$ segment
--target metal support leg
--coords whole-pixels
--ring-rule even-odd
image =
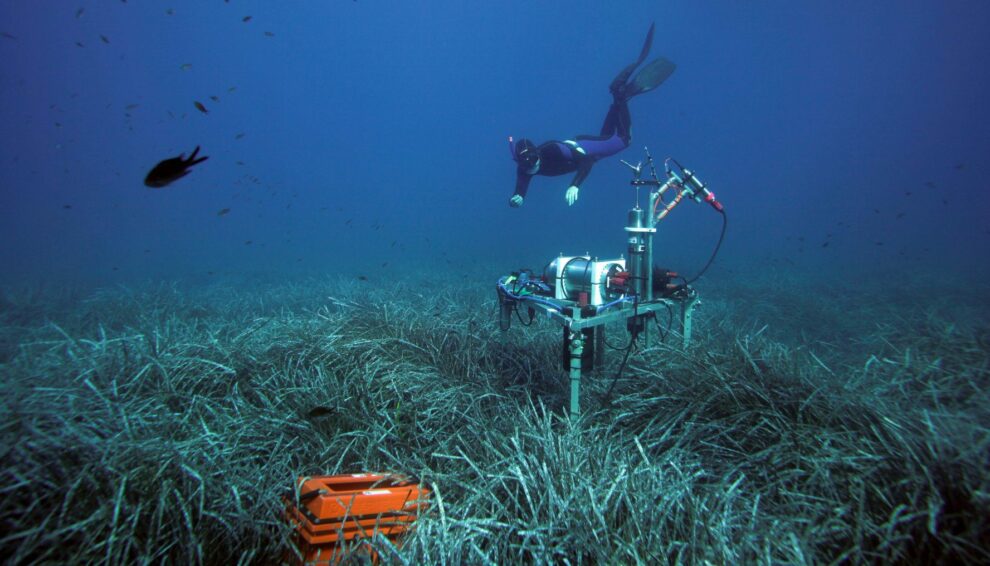
[[[571,334],[570,347],[570,368],[569,372],[570,380],[570,417],[575,418],[580,416],[579,396],[580,392],[581,368],[581,364],[583,349],[583,337],[581,332],[575,332]]]
[[[603,326],[594,327],[594,370],[599,373],[604,367],[605,343],[605,330]]]
[[[693,310],[698,300],[696,297],[682,304],[682,327],[683,347],[687,347],[690,343],[692,330],[692,322]]]

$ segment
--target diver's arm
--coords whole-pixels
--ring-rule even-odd
[[[518,195],[522,197],[525,197],[528,190],[528,187],[533,176],[523,173],[522,171],[518,171],[514,195]]]
[[[572,181],[571,186],[579,189],[581,185],[590,173],[591,169],[594,164],[594,160],[586,158],[582,160],[578,167],[576,174]]]

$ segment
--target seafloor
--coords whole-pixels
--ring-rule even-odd
[[[608,401],[603,401],[624,355],[613,351],[602,374],[584,378],[582,419],[566,418],[567,380],[560,366],[560,328],[545,320],[499,332],[493,275],[452,281],[424,276],[394,280],[338,278],[147,284],[90,289],[54,286],[8,287],[0,294],[0,474],[0,555],[11,563],[277,563],[289,544],[279,497],[299,476],[384,470],[416,476],[433,490],[430,507],[398,549],[376,538],[383,564],[590,563],[990,563],[990,334],[988,289],[947,281],[872,286],[865,281],[820,283],[780,273],[699,282],[703,303],[695,314],[693,343],[681,349],[675,327],[664,341],[633,349]],[[621,326],[610,330],[609,344],[621,350],[628,339]]]

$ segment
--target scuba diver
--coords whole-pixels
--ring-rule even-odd
[[[629,78],[637,67],[643,63],[650,51],[655,25],[651,24],[639,57],[636,61],[623,69],[615,78],[609,87],[613,100],[598,136],[581,135],[572,140],[559,141],[551,140],[537,146],[527,139],[509,140],[511,155],[518,165],[515,190],[509,204],[513,207],[521,207],[533,175],[558,176],[572,172],[576,173],[565,195],[568,205],[573,205],[578,199],[579,187],[589,174],[594,163],[600,159],[616,154],[629,146],[631,138],[631,120],[627,103],[632,97],[653,90],[661,84],[672,74],[676,67],[673,63],[662,57],[652,60],[630,82]]]

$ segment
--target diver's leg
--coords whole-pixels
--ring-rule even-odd
[[[600,131],[600,136],[605,137],[617,135],[628,144],[631,139],[631,117],[628,108],[628,104],[623,100],[617,98],[610,107]]]

